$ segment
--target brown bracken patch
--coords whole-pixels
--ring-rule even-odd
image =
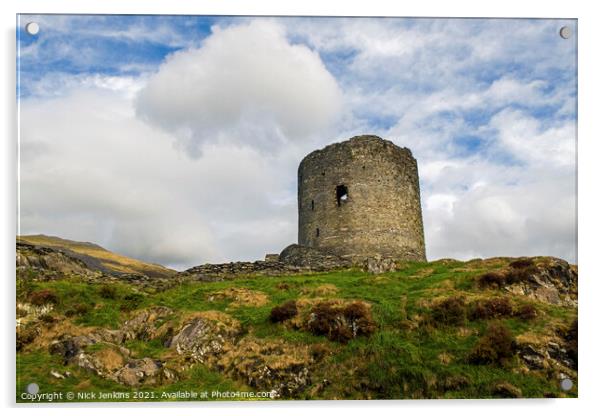
[[[505,325],[500,322],[493,322],[488,327],[483,336],[479,339],[477,343],[470,353],[468,358],[470,363],[475,364],[493,364],[502,365],[509,361],[514,356],[516,347],[516,342],[509,330]]]
[[[281,322],[285,321],[292,318],[297,315],[298,312],[295,300],[290,300],[282,304],[275,307],[271,310],[270,317],[270,321],[274,323]]]

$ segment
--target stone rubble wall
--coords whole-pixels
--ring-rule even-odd
[[[268,261],[234,262],[219,264],[207,264],[196,266],[179,274],[184,277],[191,276],[196,279],[210,281],[249,275],[279,276],[283,275],[313,272],[320,272],[348,268],[352,265],[350,261],[334,254],[309,247],[292,244],[283,250],[276,261],[273,257]]]

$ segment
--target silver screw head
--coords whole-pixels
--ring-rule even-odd
[[[39,33],[40,29],[39,24],[35,22],[29,22],[25,27],[26,32],[31,35],[36,35]]]
[[[561,389],[565,391],[567,391],[571,390],[573,386],[573,382],[569,378],[565,378],[561,380],[560,385]]]
[[[28,384],[26,389],[28,394],[34,395],[38,393],[39,391],[39,387],[37,383],[31,383],[29,384]]]
[[[559,29],[559,34],[563,39],[567,39],[571,37],[572,33],[571,28],[568,26],[564,26]]]

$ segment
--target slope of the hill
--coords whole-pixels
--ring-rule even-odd
[[[22,394],[29,382],[37,382],[41,393],[54,391],[84,393],[75,400],[144,400],[345,399],[470,398],[509,397],[577,397],[577,268],[561,260],[547,257],[515,259],[501,258],[463,262],[452,260],[398,263],[397,270],[376,275],[357,269],[275,276],[245,276],[219,281],[183,280],[165,289],[155,290],[121,282],[102,283],[82,281],[73,272],[51,280],[37,279],[37,269],[17,275],[17,401],[27,401]],[[561,389],[561,380],[569,378],[574,385],[568,390]]]
[[[52,236],[40,235],[17,236],[17,243],[22,243],[31,245],[37,247],[54,249],[83,262],[90,270],[102,272],[108,274],[135,274],[144,275],[153,278],[167,278],[175,275],[176,271],[167,268],[157,264],[148,263],[108,251],[102,247],[93,243],[73,241]]]

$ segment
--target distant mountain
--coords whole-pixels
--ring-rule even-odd
[[[53,249],[83,262],[89,269],[99,271],[110,274],[141,274],[150,277],[158,277],[162,278],[175,276],[176,271],[157,264],[148,263],[109,251],[94,243],[73,241],[52,236],[40,235],[29,235],[27,236],[17,236],[17,243],[32,245],[36,247],[43,247]]]

